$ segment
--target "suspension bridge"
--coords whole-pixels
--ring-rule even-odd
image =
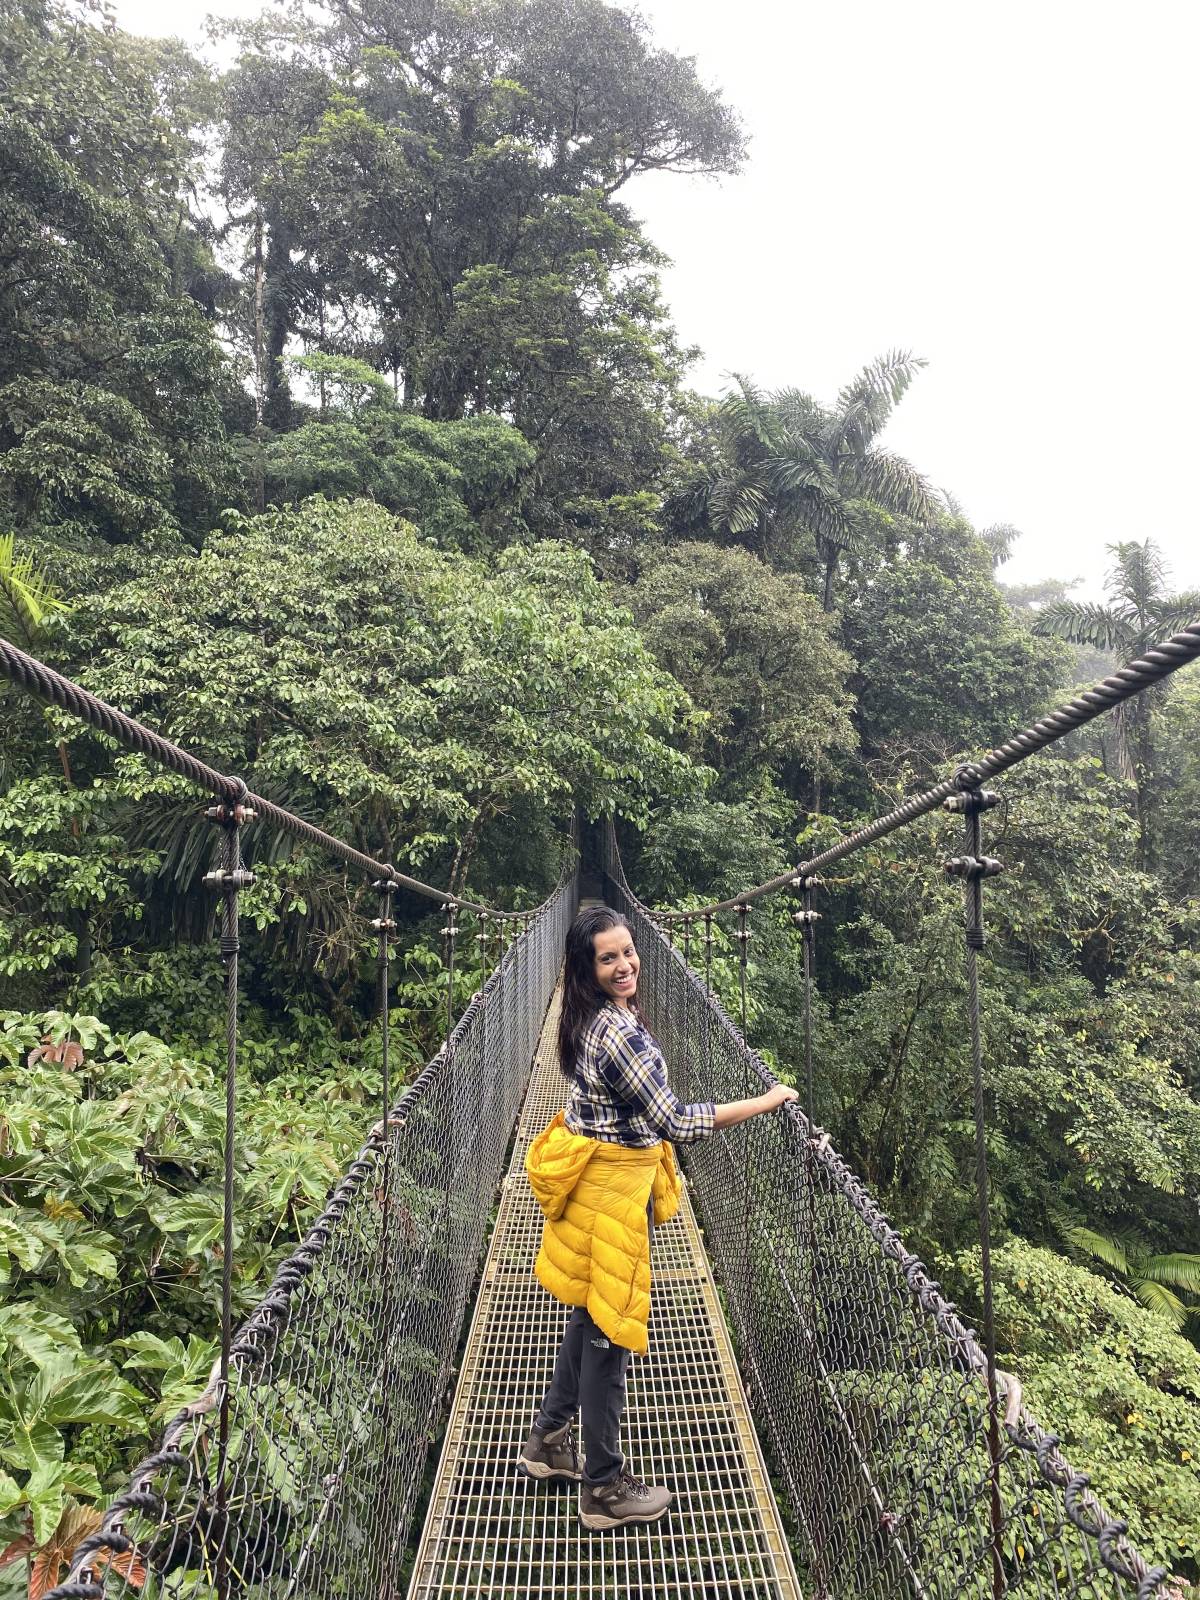
[[[685,1148],[685,1205],[655,1237],[650,1353],[632,1366],[624,1445],[634,1468],[673,1485],[677,1503],[662,1523],[587,1535],[576,1521],[572,1495],[525,1481],[515,1459],[549,1375],[566,1314],[537,1287],[532,1270],[540,1219],[523,1175],[523,1149],[565,1098],[551,1045],[560,951],[581,891],[578,852],[571,851],[555,892],[533,913],[496,911],[413,880],[276,806],[0,639],[0,673],[180,774],[216,799],[207,813],[222,836],[222,863],[207,879],[221,900],[220,949],[226,984],[225,1252],[221,1354],[207,1386],[171,1420],[46,1600],[359,1597],[363,1600],[506,1600],[519,1596],[864,1597],[1176,1597],[1167,1571],[1147,1563],[1048,1430],[1024,1407],[1018,1376],[998,1369],[992,1325],[978,953],[984,942],[983,886],[1002,866],[984,853],[982,819],[996,799],[984,786],[1007,769],[1200,656],[1198,623],[939,784],[780,877],[698,910],[651,911],[628,886],[611,824],[601,833],[596,888],[630,920],[641,957],[639,999],[683,1099],[722,1101],[761,1091],[773,1077],[744,1039],[746,951],[754,902],[780,891],[798,895],[804,966],[805,1100]],[[963,817],[963,853],[944,864],[963,883],[967,1012],[975,1079],[977,1178],[985,1292],[981,1332],[967,1326],[813,1118],[812,993],[821,870],[939,807]],[[314,1224],[281,1264],[261,1305],[238,1327],[231,1319],[240,893],[253,879],[243,862],[242,837],[260,818],[326,849],[375,886],[384,1081],[381,1111]],[[449,961],[467,916],[493,968],[426,1068],[393,1100],[387,1057],[391,913],[398,892],[443,903]],[[726,1014],[710,986],[713,927],[728,918],[741,959],[742,1028]]]

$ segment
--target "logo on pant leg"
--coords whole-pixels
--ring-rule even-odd
[[[598,1339],[592,1339],[590,1342],[594,1348],[610,1348],[610,1341],[606,1338],[600,1338]]]

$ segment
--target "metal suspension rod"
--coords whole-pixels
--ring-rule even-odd
[[[983,879],[997,875],[1004,869],[1001,862],[982,856],[981,813],[997,804],[1000,796],[990,791],[975,789],[946,800],[946,809],[962,812],[964,819],[964,855],[945,861],[945,871],[964,880],[965,963],[968,993],[968,1023],[971,1043],[977,1202],[980,1235],[987,1398],[987,1444],[989,1459],[989,1514],[993,1596],[997,1600],[1007,1589],[1002,1554],[1003,1508],[1000,1485],[1000,1447],[994,1307],[990,1230],[990,1186],[988,1173],[978,954],[985,944],[982,904]]]
[[[214,1578],[219,1600],[226,1600],[229,1593],[227,1491],[230,1430],[229,1372],[232,1343],[232,1274],[233,1270],[237,1041],[239,970],[239,892],[255,882],[254,874],[241,868],[240,828],[255,817],[246,805],[247,791],[244,783],[239,783],[240,795],[236,803],[220,803],[205,814],[223,828],[224,865],[206,874],[204,882],[222,894],[220,953],[224,966],[226,1069],[223,1167],[223,1195],[218,1447],[215,1499],[217,1544]]]
[[[747,1027],[747,973],[748,947],[751,935],[748,925],[749,905],[739,905],[737,909],[738,921],[735,937],[739,943],[739,980],[741,1031],[745,1035]]]
[[[455,964],[456,946],[458,934],[457,920],[458,902],[451,899],[447,907],[447,921],[441,931],[444,937],[446,950],[445,963],[447,970],[446,1025],[446,1039],[448,1040],[453,1030]],[[524,931],[528,932],[528,918],[524,925]]]
[[[805,1111],[810,1125],[804,1145],[804,1167],[806,1198],[808,1277],[808,1304],[811,1309],[818,1304],[816,1273],[817,1238],[815,1134],[816,1120],[812,1044],[812,987],[816,921],[820,915],[813,907],[815,890],[822,880],[810,876],[797,880],[803,895],[802,909],[792,915],[801,928],[803,961],[805,1091]],[[822,1600],[827,1596],[826,1549],[828,1510],[819,1473],[816,1478],[816,1505],[814,1509],[812,1546],[817,1595]],[[812,1351],[815,1383],[819,1363],[814,1334],[806,1346]]]
[[[372,885],[379,894],[379,915],[371,922],[378,935],[377,957],[378,969],[378,1002],[381,1020],[382,1115],[383,1120],[385,1149],[387,1142],[387,1121],[391,1108],[391,1094],[389,1060],[390,1005],[389,990],[390,936],[397,926],[391,914],[391,899],[396,886],[388,879],[379,879]]]

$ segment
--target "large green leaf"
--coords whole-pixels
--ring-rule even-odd
[[[115,1242],[111,1237],[70,1218],[59,1221],[39,1212],[19,1208],[8,1212],[0,1212],[0,1283],[9,1281],[12,1261],[28,1271],[45,1271],[55,1263],[74,1287],[83,1288],[91,1277],[115,1278],[117,1271]]]
[[[152,1415],[157,1420],[174,1415],[183,1405],[196,1398],[206,1385],[218,1350],[217,1342],[205,1340],[194,1334],[190,1334],[186,1348],[179,1338],[164,1339],[142,1330],[117,1343],[132,1353],[122,1366],[125,1371],[146,1371],[160,1374],[160,1399]]]
[[[13,1262],[29,1271],[37,1266],[49,1247],[41,1224],[52,1230],[55,1226],[39,1214],[18,1209],[11,1212],[0,1212],[0,1283],[10,1282]]]
[[[223,1198],[219,1190],[196,1191],[179,1197],[164,1196],[152,1202],[149,1208],[152,1218],[162,1231],[169,1234],[186,1233],[185,1249],[189,1255],[199,1255],[221,1239],[223,1231]],[[235,1216],[234,1234],[235,1246],[241,1242],[242,1234],[241,1220]]]
[[[120,1378],[110,1364],[99,1362],[72,1362],[65,1358],[40,1370],[28,1388],[28,1405],[32,1414],[59,1426],[83,1422],[105,1422],[138,1428],[143,1427],[143,1398],[135,1388]]]
[[[0,1400],[0,1457],[11,1466],[28,1472],[37,1470],[51,1463],[61,1462],[65,1453],[65,1443],[62,1432],[56,1425],[42,1420],[31,1420],[21,1415],[11,1416],[5,1414],[11,1409],[8,1403]]]
[[[42,1368],[53,1365],[67,1352],[81,1355],[81,1345],[78,1333],[66,1318],[32,1302],[24,1301],[8,1306],[0,1306],[0,1340],[35,1366]]]

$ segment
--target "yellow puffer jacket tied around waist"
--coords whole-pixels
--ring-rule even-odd
[[[647,1352],[651,1278],[647,1207],[652,1192],[655,1226],[668,1222],[679,1209],[682,1185],[670,1143],[664,1141],[646,1148],[629,1147],[573,1133],[566,1126],[562,1110],[530,1144],[525,1163],[530,1184],[546,1219],[535,1267],[537,1279],[549,1293],[569,1306],[585,1306],[597,1326],[615,1343],[640,1355]]]

